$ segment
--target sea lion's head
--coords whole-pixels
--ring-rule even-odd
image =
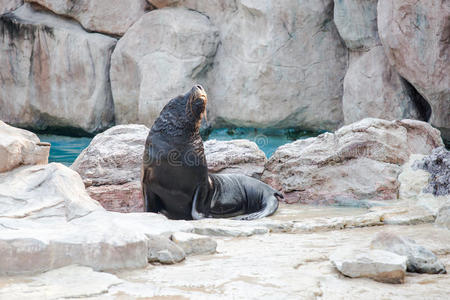
[[[198,128],[203,117],[207,118],[206,117],[207,94],[204,89],[201,85],[194,85],[190,91],[185,95],[187,97],[186,106],[186,113],[191,119],[195,124],[197,128]]]

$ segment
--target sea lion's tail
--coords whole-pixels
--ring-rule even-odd
[[[277,196],[284,198],[283,195],[278,192],[275,193],[270,195],[271,196],[266,196],[263,202],[265,204],[262,209],[256,212],[244,215],[238,216],[231,219],[238,220],[252,220],[261,218],[269,216],[275,213],[275,212],[278,208],[278,201],[279,203]]]

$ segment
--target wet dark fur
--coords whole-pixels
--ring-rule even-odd
[[[267,185],[255,179],[242,175],[209,175],[202,141],[199,131],[201,119],[206,113],[206,94],[201,86],[194,86],[188,93],[173,99],[164,107],[151,129],[146,141],[142,172],[142,184],[145,212],[160,212],[172,219],[197,219],[209,217],[236,217],[240,219],[254,219],[269,215],[276,211],[278,204],[276,196],[283,197],[278,192]]]

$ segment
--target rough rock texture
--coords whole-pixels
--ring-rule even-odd
[[[342,83],[347,63],[347,50],[340,40],[332,19],[333,1],[329,0],[323,1],[256,1],[242,0],[237,2],[237,6],[219,26],[221,33],[221,44],[214,60],[214,67],[208,77],[209,108],[211,120],[217,124],[227,124],[250,127],[300,127],[310,129],[336,129],[343,119],[341,103],[342,93]]]
[[[77,173],[59,163],[51,163],[47,165],[41,165],[21,167],[11,171],[0,174],[0,201],[2,204],[0,208],[0,217],[4,217],[22,219],[37,219],[47,217],[65,217],[70,220],[86,215],[94,211],[103,209],[98,203],[90,198],[86,192],[80,177]]]
[[[279,147],[266,164],[262,180],[276,188],[285,191],[288,201],[292,202],[298,201],[312,203],[344,203],[358,205],[358,200],[396,199],[399,187],[397,177],[401,170],[400,166],[408,160],[410,155],[414,153],[428,154],[436,147],[443,145],[438,131],[425,122],[409,120],[395,121],[368,118],[341,128],[333,134],[329,133],[322,134],[316,138],[301,140]]]
[[[413,240],[406,238],[387,232],[380,232],[371,242],[371,248],[383,250],[395,253],[399,255],[407,257],[407,272],[439,274],[441,273],[445,274],[446,270],[443,264],[431,251],[420,245],[419,245]]]
[[[423,162],[425,155],[414,154],[410,156],[410,160],[402,166],[402,172],[398,175],[398,180],[400,184],[399,193],[399,198],[406,200],[412,205],[423,207],[429,211],[436,216],[439,210],[446,201],[450,201],[450,195],[437,196],[432,193],[427,191],[431,175],[427,171],[417,168],[417,164]]]
[[[195,234],[182,232],[179,232],[172,234],[171,239],[173,242],[183,249],[187,256],[188,255],[212,254],[216,252],[217,242],[209,237],[207,237]]]
[[[377,0],[334,0],[334,22],[340,35],[349,49],[363,51],[368,50],[375,46],[380,44],[377,28]]]
[[[153,249],[166,249],[166,243],[169,242],[176,246],[168,239],[173,232],[192,230],[192,226],[185,222],[170,222],[164,216],[153,214],[121,214],[99,210],[66,223],[64,219],[57,219],[48,221],[36,220],[20,220],[9,218],[0,218],[0,254],[3,259],[0,262],[0,275],[8,275],[41,272],[68,265],[77,264],[91,267],[96,270],[108,270],[126,268],[140,268],[146,266]],[[150,243],[152,236],[158,236],[163,243]],[[48,211],[45,216],[50,217]]]
[[[40,142],[39,138],[33,133],[28,131],[12,127],[1,121],[0,122],[0,173],[3,172],[9,171],[19,166],[24,165],[47,164],[49,155],[50,145],[49,143]]]
[[[148,240],[148,262],[157,262],[165,264],[172,264],[177,263],[185,259],[187,253],[185,253],[183,249],[178,245],[170,240],[170,239],[166,237],[156,236],[150,236]]]
[[[144,209],[142,193],[140,180],[117,185],[88,186],[86,189],[90,197],[100,202],[101,204],[106,210],[125,213],[134,212],[143,212]]]
[[[449,43],[448,39],[450,22],[450,2],[439,0],[418,1],[414,0],[379,0],[378,5],[378,28],[380,37],[389,61],[403,78],[409,81],[430,104],[432,111],[430,120],[433,125],[442,129],[444,138],[450,138],[450,66],[448,62],[450,58]]]
[[[49,13],[35,11],[27,4],[13,12],[0,17],[0,31],[3,41],[0,45],[0,51],[6,55],[0,55],[0,65],[4,66],[0,72],[0,119],[14,125],[42,130],[77,130],[92,133],[104,129],[113,122],[113,106],[109,81],[109,62],[116,40],[100,34],[86,32],[74,21],[59,18]]]
[[[275,233],[244,238],[215,238],[218,242],[218,252],[213,256],[198,255],[189,257],[181,263],[173,265],[149,265],[143,269],[114,271],[113,275],[94,272],[87,268],[73,266],[56,271],[44,279],[45,274],[25,277],[0,277],[0,298],[11,300],[36,299],[68,299],[72,298],[87,299],[209,299],[314,299],[319,298],[324,300],[347,299],[424,299],[447,299],[450,282],[450,275],[415,274],[407,276],[404,284],[398,285],[385,284],[364,278],[349,278],[341,275],[330,263],[328,259],[329,253],[349,243],[356,245],[366,244],[377,232],[386,230],[386,227],[373,226],[371,227],[302,234]],[[392,231],[399,235],[413,237],[418,243],[426,245],[449,264],[450,236],[444,229],[434,227],[431,223],[417,226],[389,226],[388,230]]]
[[[415,164],[415,167],[422,169],[430,173],[430,177],[428,185],[423,191],[438,196],[450,195],[450,152],[443,147],[440,147],[433,150],[431,154]]]
[[[407,258],[388,251],[378,250],[364,251],[353,249],[339,249],[331,255],[330,260],[342,274],[353,278],[364,277],[371,278],[377,281],[388,283],[403,283],[405,275]]]
[[[93,185],[95,186],[106,185],[118,185],[138,180],[140,179],[140,173],[142,158],[144,150],[145,140],[150,129],[145,126],[132,124],[130,125],[121,125],[113,127],[100,134],[96,135],[87,148],[84,149],[72,165],[71,168],[79,173],[87,186]]]
[[[388,61],[381,46],[376,46],[351,63],[344,79],[343,110],[345,123],[349,124],[367,117],[380,118],[388,120],[405,119],[421,119],[421,114],[410,96],[410,91],[404,82],[394,69],[390,66]]]
[[[206,16],[197,12],[181,8],[169,8],[150,12],[141,17],[126,33],[119,41],[112,56],[111,67],[111,85],[114,98],[116,122],[120,124],[138,122],[151,126],[166,103],[171,99],[186,91],[195,83],[201,80],[211,63],[216,51],[218,43],[218,31]]]
[[[229,124],[250,127],[299,127],[313,129],[336,129],[343,119],[341,103],[342,91],[342,82],[347,64],[347,50],[340,39],[333,21],[333,1],[298,1],[294,0],[278,1],[264,1],[244,0],[234,1],[182,0],[178,1],[148,0],[157,7],[174,6],[182,6],[205,13],[220,30],[221,42],[214,60],[214,67],[208,74],[205,86],[209,99],[209,119],[218,126]]]
[[[256,143],[248,140],[243,139],[241,140],[221,141],[213,140],[209,140],[204,143],[205,153],[208,165],[208,171],[212,173],[239,173],[254,177],[259,179],[263,172],[265,163],[268,161],[263,151],[259,149]]]
[[[136,212],[143,211],[143,204],[140,180],[140,173],[145,142],[149,130],[146,126],[133,124],[129,125],[119,125],[111,128],[100,134],[96,135],[88,147],[84,149],[72,165],[71,168],[79,173],[87,187],[87,191],[92,198],[98,201],[108,210],[120,212]]]
[[[0,15],[14,10],[21,6],[23,4],[23,0],[0,0]]]
[[[69,1],[65,0],[26,0],[24,1],[36,3],[50,10],[59,15],[67,16],[76,20],[86,29],[90,31],[94,31],[114,35],[123,35],[130,26],[141,16],[142,16],[149,7],[145,0],[131,0],[126,1],[116,0],[98,0],[94,1],[84,0]]]

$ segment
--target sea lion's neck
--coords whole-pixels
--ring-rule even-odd
[[[156,120],[151,130],[154,133],[158,133],[169,138],[181,137],[191,141],[201,139],[199,131],[200,121],[193,116],[192,112],[186,109],[186,99],[179,96],[168,103],[161,112],[159,117]]]

